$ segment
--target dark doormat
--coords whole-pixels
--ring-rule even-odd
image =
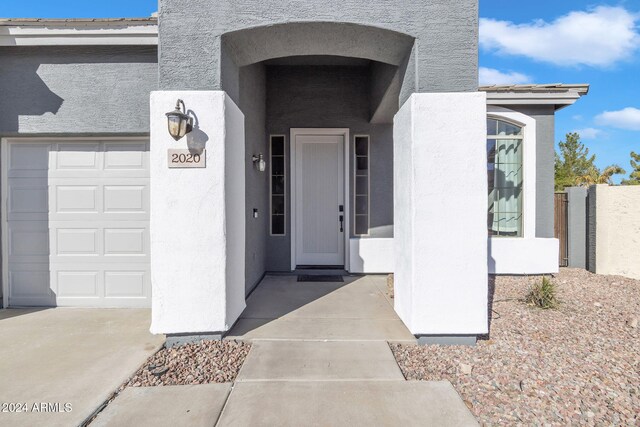
[[[342,275],[298,275],[297,281],[300,282],[344,282]]]

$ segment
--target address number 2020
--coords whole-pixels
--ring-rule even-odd
[[[169,168],[202,168],[206,167],[205,161],[206,157],[205,150],[201,153],[193,153],[188,150],[171,149],[168,153],[168,164]]]

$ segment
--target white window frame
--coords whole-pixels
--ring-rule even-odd
[[[287,170],[286,135],[282,134],[273,134],[269,136],[269,235],[273,237],[287,237]],[[284,191],[283,195],[284,199],[284,212],[283,216],[284,222],[284,230],[282,234],[274,234],[272,225],[273,217],[273,208],[272,204],[273,198],[273,166],[272,141],[274,137],[283,137],[283,154],[284,176]]]
[[[536,120],[530,116],[502,107],[492,106],[488,106],[487,111],[487,118],[505,121],[521,127],[523,135],[522,139],[523,149],[522,161],[523,173],[522,227],[522,235],[517,237],[495,236],[489,236],[490,239],[521,239],[525,238],[530,239],[536,237],[536,191],[537,187],[536,174],[536,144],[537,140],[536,131]]]
[[[352,198],[353,208],[353,233],[354,237],[369,237],[371,234],[371,228],[370,226],[371,218],[371,150],[370,135],[360,134],[354,135],[353,144],[353,164],[352,168],[353,174],[353,194]],[[367,234],[356,234],[357,214],[356,210],[357,204],[356,205],[357,172],[357,163],[356,140],[359,138],[367,138],[367,160],[368,164],[367,175]]]

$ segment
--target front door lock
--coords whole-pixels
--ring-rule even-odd
[[[344,232],[343,226],[344,220],[344,216],[342,215],[339,216],[340,226],[340,232]]]

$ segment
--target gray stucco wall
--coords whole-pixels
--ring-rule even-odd
[[[80,47],[0,47],[0,93],[3,99],[0,103],[0,136],[12,136],[22,134],[149,134],[149,93],[157,88],[157,49],[153,47],[114,46],[110,47]]]
[[[286,134],[286,150],[288,156],[290,145],[289,136],[291,128],[350,128],[350,164],[353,164],[353,147],[354,135],[370,135],[371,183],[371,237],[393,237],[393,231],[393,130],[390,124],[373,125],[369,123],[370,103],[370,67],[319,66],[321,67],[295,66],[267,66],[267,134]],[[283,237],[268,237],[266,266],[269,271],[290,271],[290,246],[291,224],[287,224],[287,235]],[[291,200],[290,181],[290,160],[287,156],[287,217],[290,218]],[[349,176],[350,188],[354,187],[351,176]],[[354,212],[349,212],[351,219]]]
[[[574,268],[579,268],[586,269],[587,267],[587,205],[587,189],[582,187],[570,187],[565,189],[568,196],[568,266]]]
[[[536,133],[537,137],[536,148],[536,237],[545,238],[554,238],[554,173],[555,151],[555,111],[554,106],[527,106],[515,105],[505,107],[530,116],[536,120]]]
[[[262,277],[266,269],[265,265],[266,257],[266,243],[269,227],[269,171],[260,172],[254,167],[251,157],[262,153],[267,161],[269,152],[265,130],[266,88],[265,66],[260,63],[240,69],[239,89],[240,107],[245,117],[245,155],[246,173],[245,177],[246,193],[246,232],[245,242],[246,253],[245,274],[246,284],[245,290],[248,294]],[[258,218],[253,218],[253,209],[258,209]]]
[[[462,0],[454,2],[446,0],[405,0],[395,4],[370,0],[335,0],[302,2],[294,0],[286,0],[275,3],[249,0],[160,0],[160,88],[164,90],[208,90],[226,89],[228,81],[221,71],[228,68],[223,62],[229,59],[223,49],[233,50],[239,46],[223,46],[222,35],[245,29],[283,23],[302,22],[348,23],[380,28],[404,34],[416,39],[407,59],[408,64],[401,97],[403,101],[411,92],[477,91],[478,51],[478,0]],[[328,54],[335,51],[348,52],[377,45],[374,39],[368,45],[345,31],[345,37],[330,43],[324,43],[324,51],[308,52],[315,55]],[[243,46],[242,49],[274,49],[274,55],[286,56],[276,38],[271,42],[263,37],[259,46]],[[315,42],[316,33],[303,41],[310,46],[323,46]],[[305,35],[301,34],[289,39],[292,43]],[[335,31],[325,31],[324,37],[330,38]],[[279,37],[274,33],[264,37]],[[380,60],[376,57],[367,59]]]

